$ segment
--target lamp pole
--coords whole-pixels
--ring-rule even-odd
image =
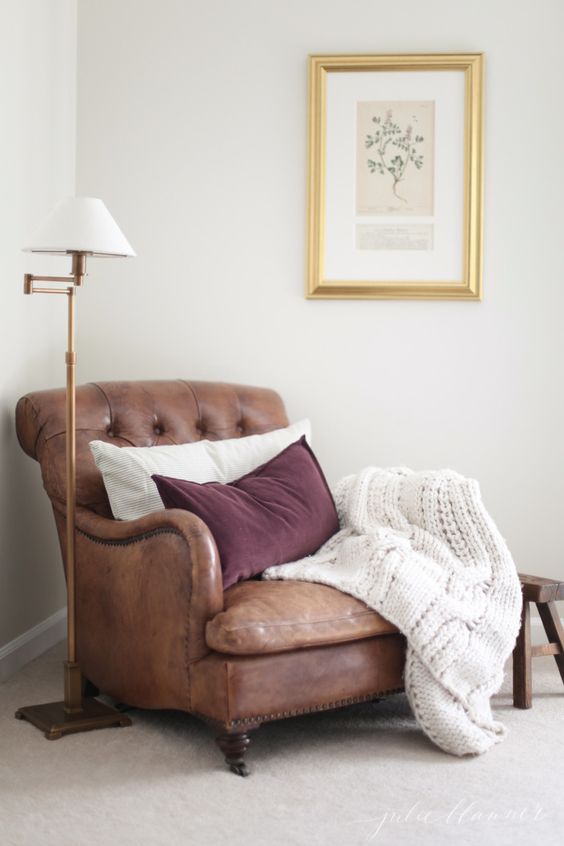
[[[75,545],[76,479],[76,384],[75,313],[76,289],[81,286],[86,273],[86,252],[68,251],[72,257],[71,284],[68,276],[42,276],[24,274],[24,294],[64,294],[67,298],[68,311],[67,320],[66,383],[66,570],[67,592],[67,659],[64,664],[64,701],[23,707],[16,710],[15,718],[28,721],[44,732],[47,739],[57,739],[66,734],[105,727],[131,725],[130,717],[92,697],[84,697],[83,692],[84,683],[77,654],[76,629],[76,568]],[[64,287],[36,286],[36,282],[65,283]]]

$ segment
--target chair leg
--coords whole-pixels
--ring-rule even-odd
[[[216,742],[219,747],[225,756],[225,760],[232,772],[241,776],[248,776],[250,773],[243,759],[250,743],[250,738],[247,732],[239,733],[225,733],[219,734],[216,738]]]
[[[549,643],[554,643],[560,645],[560,653],[554,655],[561,677],[564,683],[564,631],[554,602],[549,602],[545,603],[536,603]]]
[[[513,654],[513,702],[515,708],[528,709],[532,707],[532,673],[530,619],[529,601],[523,600],[523,604],[521,620],[521,627]]]

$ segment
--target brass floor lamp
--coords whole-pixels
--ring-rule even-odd
[[[67,589],[67,659],[64,664],[64,701],[21,707],[16,712],[16,718],[28,721],[44,732],[47,739],[57,739],[66,734],[105,727],[131,725],[129,717],[99,700],[84,695],[84,684],[77,655],[75,585],[76,566],[75,553],[76,461],[75,301],[77,289],[81,286],[86,275],[86,259],[91,256],[133,257],[135,253],[101,200],[96,198],[76,197],[61,201],[39,227],[24,250],[31,252],[71,255],[72,265],[69,277],[24,275],[24,293],[64,294],[67,298],[68,312],[68,342],[66,356],[66,567]],[[51,283],[39,287],[35,283]],[[61,288],[53,283],[65,283]]]

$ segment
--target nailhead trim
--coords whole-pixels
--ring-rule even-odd
[[[360,703],[369,701],[378,697],[391,695],[404,692],[404,687],[378,691],[362,696],[351,697],[324,704],[320,704],[307,708],[262,715],[250,716],[222,723],[225,727],[229,728],[239,726],[243,726],[247,724],[291,717],[309,713],[330,710],[346,706],[352,704]],[[193,714],[205,720],[211,719],[198,712],[192,711]]]
[[[161,534],[174,534],[183,537],[183,533],[173,527],[159,527],[133,537],[121,539],[104,539],[91,534],[77,527],[77,532],[92,541],[100,545],[107,546],[126,546],[131,545]]]

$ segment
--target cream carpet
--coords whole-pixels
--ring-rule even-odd
[[[0,687],[0,846],[185,846],[245,846],[393,844],[541,844],[548,846],[564,843],[564,689],[552,658],[537,659],[534,666],[534,707],[530,712],[512,709],[509,672],[503,691],[494,699],[495,711],[511,730],[508,739],[480,758],[455,759],[434,748],[415,724],[403,694],[379,702],[264,725],[256,734],[247,758],[253,773],[246,780],[228,772],[207,728],[193,717],[174,712],[132,712],[132,728],[108,729],[49,742],[33,727],[12,717],[16,707],[60,698],[63,648],[60,644]]]

